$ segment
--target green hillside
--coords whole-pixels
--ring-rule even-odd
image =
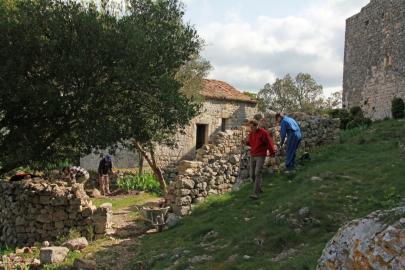
[[[376,123],[367,129],[357,129],[344,132],[341,136],[341,144],[322,147],[311,153],[312,160],[300,166],[295,175],[281,176],[265,176],[263,196],[257,201],[253,201],[248,198],[252,185],[246,185],[241,191],[222,196],[212,197],[205,203],[195,208],[192,215],[185,218],[174,228],[159,234],[145,236],[137,246],[133,247],[138,253],[130,262],[130,269],[197,269],[314,269],[326,243],[335,233],[341,225],[350,220],[364,216],[375,210],[391,208],[404,203],[405,193],[405,122],[390,120]]]

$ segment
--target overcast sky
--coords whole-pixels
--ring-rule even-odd
[[[318,83],[323,85],[326,93],[342,89],[344,42],[345,19],[359,12],[361,8],[367,4],[370,0],[230,0],[183,0],[186,6],[186,21],[194,25],[200,36],[206,41],[206,46],[203,52],[203,56],[210,61],[214,69],[210,73],[209,78],[226,81],[240,90],[256,92],[262,88],[265,84],[274,82],[275,78],[283,77],[287,72],[294,76],[299,72],[310,73]]]

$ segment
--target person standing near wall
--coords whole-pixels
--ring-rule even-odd
[[[254,183],[253,192],[250,196],[253,199],[258,199],[261,191],[262,175],[263,171],[263,167],[268,151],[270,156],[275,156],[276,150],[272,141],[267,131],[259,126],[258,120],[252,120],[249,122],[251,130],[246,143],[250,148],[250,177]]]
[[[285,164],[286,170],[289,171],[293,170],[295,166],[295,162],[296,152],[298,148],[302,138],[301,132],[300,128],[298,124],[293,118],[286,116],[281,113],[276,113],[276,122],[280,124],[280,149],[283,145],[287,136],[287,150]]]
[[[111,155],[107,154],[104,158],[101,159],[99,165],[98,169],[100,190],[103,195],[108,195],[110,194],[109,183],[109,174],[112,173],[112,159]]]

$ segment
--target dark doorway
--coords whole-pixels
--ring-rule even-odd
[[[196,149],[200,149],[201,147],[207,143],[208,131],[208,125],[202,124],[196,124],[197,131],[196,138]]]
[[[227,127],[228,119],[226,118],[222,118],[221,121],[221,131],[224,132],[226,131]]]

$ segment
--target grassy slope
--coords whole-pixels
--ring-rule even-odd
[[[342,134],[342,144],[323,147],[312,153],[312,161],[298,168],[298,173],[293,176],[265,176],[264,193],[260,201],[251,201],[248,197],[251,186],[246,186],[239,192],[210,198],[207,202],[197,207],[192,215],[183,219],[177,227],[159,234],[144,237],[138,256],[131,261],[129,269],[163,269],[176,263],[175,269],[186,269],[190,264],[187,260],[197,255],[208,255],[213,257],[212,261],[193,265],[195,269],[315,269],[316,263],[326,243],[344,222],[357,218],[362,217],[375,210],[394,207],[405,197],[405,149],[399,146],[405,144],[405,121],[389,121],[375,123],[370,129],[349,131]],[[280,252],[293,248],[297,251],[291,258],[287,257],[278,262],[272,261]],[[298,210],[303,207],[309,207],[311,213],[308,219],[298,216]],[[204,236],[211,231],[217,232],[218,236],[204,241]],[[323,181],[311,181],[312,176],[319,176]],[[235,260],[227,260],[231,255],[238,255]],[[244,259],[243,255],[249,255],[251,259]],[[258,245],[257,238],[263,243]],[[280,219],[280,214],[286,217]]]

